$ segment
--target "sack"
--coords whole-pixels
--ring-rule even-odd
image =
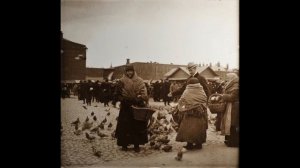
[[[146,107],[141,107],[131,106],[133,110],[133,116],[135,120],[142,121],[148,121],[152,116],[155,111],[156,110]]]

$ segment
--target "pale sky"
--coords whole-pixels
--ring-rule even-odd
[[[239,67],[239,0],[80,0],[61,0],[61,29],[65,38],[72,41],[83,44],[87,46],[87,67],[107,68],[111,65],[116,66],[122,65],[126,63],[126,58],[129,58],[131,62],[156,62],[164,64],[186,64],[190,62],[210,64],[210,62],[214,65],[219,61],[223,67],[228,63],[230,69]]]

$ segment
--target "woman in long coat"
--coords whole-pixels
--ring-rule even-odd
[[[239,79],[236,73],[230,73],[228,74],[227,75],[228,83],[226,84],[224,90],[224,94],[220,97],[227,103],[226,108],[222,119],[221,126],[221,134],[226,136],[225,137],[225,144],[230,147],[238,147],[239,143]]]
[[[127,64],[125,71],[125,73],[121,79],[120,79],[118,87],[115,94],[121,102],[117,125],[116,130],[117,145],[122,146],[122,150],[127,151],[127,146],[134,143],[134,150],[138,153],[140,150],[139,145],[142,145],[148,142],[147,129],[147,121],[142,121],[134,120],[133,113],[132,105],[141,106],[145,106],[144,102],[148,102],[147,90],[143,81],[140,77],[138,77],[134,70],[133,66]]]
[[[198,78],[193,77],[188,80],[187,85],[183,93],[178,102],[178,108],[179,112],[183,117],[182,121],[181,121],[177,136],[176,137],[176,141],[183,142],[187,142],[186,148],[189,149],[195,148],[200,150],[202,147],[202,143],[206,142],[207,116],[207,97],[202,86],[200,84]]]

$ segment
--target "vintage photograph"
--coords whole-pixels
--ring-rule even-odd
[[[61,167],[67,168],[84,167],[239,167],[239,55],[239,0],[61,0]]]

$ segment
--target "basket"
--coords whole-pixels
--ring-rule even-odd
[[[221,113],[225,112],[226,107],[226,103],[222,100],[221,100],[217,102],[212,102],[211,98],[213,97],[220,96],[220,94],[213,94],[209,97],[208,102],[208,107],[211,113],[215,114],[216,113]]]
[[[156,110],[154,110],[150,108],[145,107],[141,107],[131,106],[133,110],[133,116],[135,120],[142,121],[148,121],[152,116],[155,111]]]

